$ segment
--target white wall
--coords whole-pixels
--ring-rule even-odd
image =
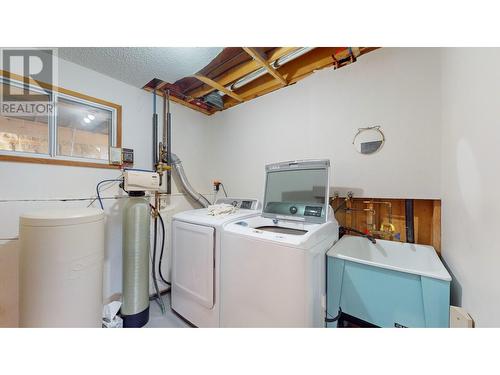
[[[500,264],[500,243],[498,238],[500,203],[498,196],[500,181],[499,165],[500,157],[500,48],[454,48],[442,50],[443,126],[442,151],[442,253],[447,264],[453,274],[453,302],[461,305],[474,317],[477,327],[500,327],[500,283],[498,279]]]
[[[333,186],[353,190],[357,196],[440,198],[440,136],[440,76],[439,49],[402,49],[384,48],[360,57],[356,63],[338,70],[324,69],[294,85],[253,100],[211,117],[211,148],[215,158],[213,176],[223,180],[231,195],[262,197],[264,188],[264,165],[271,162],[307,158],[329,158],[333,165]],[[358,128],[380,124],[388,141],[379,153],[369,156],[358,154],[351,143]]]
[[[6,240],[18,236],[18,216],[24,212],[50,207],[88,206],[89,201],[61,202],[60,199],[75,198],[91,198],[95,193],[96,183],[101,180],[118,176],[120,172],[116,170],[0,162],[0,286],[0,326],[17,319],[12,312],[12,306],[16,306],[17,286],[12,282],[17,281],[17,269],[11,266],[17,262],[17,240]],[[135,153],[135,168],[151,168],[152,130],[151,120],[152,114],[152,95],[144,91],[64,60],[59,60],[59,86],[122,105],[123,113],[123,146],[133,148]],[[206,125],[207,117],[199,113],[173,103],[171,110],[173,118],[173,149],[183,161],[186,172],[193,186],[203,193],[210,193],[210,179],[206,172],[205,166],[208,147],[206,141],[208,130]],[[107,248],[104,279],[104,298],[121,291],[121,208],[125,199],[105,200],[107,219]],[[179,190],[174,186],[172,196],[167,207],[162,214],[167,221],[167,227],[172,213],[190,208],[191,205],[182,194],[176,194]],[[103,196],[109,197],[121,194],[117,188],[105,191]],[[167,272],[169,255],[167,249],[167,259],[164,268]],[[158,108],[162,108],[160,99]]]

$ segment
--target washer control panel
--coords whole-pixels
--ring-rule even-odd
[[[321,217],[322,211],[323,206],[305,206],[304,212],[304,216],[308,216]]]
[[[265,212],[282,215],[294,216],[315,217],[319,218],[323,216],[323,206],[319,204],[318,205],[301,203],[291,202],[269,202],[265,208]]]
[[[260,208],[260,202],[256,199],[244,199],[236,198],[227,197],[223,198],[218,198],[215,203],[216,204],[230,204],[237,208],[255,210]]]

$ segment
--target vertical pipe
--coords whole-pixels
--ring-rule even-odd
[[[167,163],[170,167],[171,166],[172,158],[171,156],[172,148],[171,142],[172,138],[172,126],[171,122],[170,103],[170,92],[168,89],[167,94],[167,119],[166,123],[167,143],[166,145],[167,149]],[[171,170],[167,170],[167,194],[171,194]]]
[[[152,150],[153,168],[151,169],[155,170],[156,169],[156,165],[158,161],[158,115],[156,109],[156,90],[154,90],[153,93],[153,145]]]
[[[406,238],[406,242],[410,243],[414,243],[415,242],[414,233],[414,201],[411,199],[406,199],[405,202],[405,214]]]
[[[162,142],[164,147],[166,147],[167,143],[167,122],[169,109],[168,107],[169,95],[169,91],[167,90],[168,91],[164,93],[163,98],[163,117],[162,138]]]

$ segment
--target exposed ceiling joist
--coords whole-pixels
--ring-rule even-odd
[[[257,60],[251,60],[249,62],[236,67],[228,72],[222,77],[217,77],[217,82],[224,86],[231,84],[237,80],[258,69],[262,66]],[[268,62],[271,63],[279,58],[288,54],[298,49],[300,47],[277,47],[268,57]],[[194,98],[202,97],[215,90],[214,88],[209,86],[205,86],[191,92],[186,93],[190,96]]]
[[[269,62],[264,59],[254,48],[248,47],[243,47],[243,48],[252,58],[260,63],[262,67],[264,67],[267,71],[270,74],[284,86],[286,86],[287,82],[283,76],[275,69],[271,66]]]
[[[162,81],[159,85],[155,87],[156,90],[160,90],[164,87],[168,85],[168,82]]]
[[[207,110],[189,102],[178,98],[174,95],[170,95],[169,97],[172,101],[185,106],[189,108],[203,113],[207,115],[211,115],[212,113],[211,111]],[[166,91],[164,90],[156,90],[157,95],[162,97],[166,95]],[[155,89],[147,87],[143,88],[148,92],[153,92]]]
[[[194,77],[208,85],[212,87],[213,89],[218,90],[224,93],[239,102],[243,102],[243,98],[242,98],[237,94],[215,81],[214,81],[207,77],[200,75],[197,74],[192,76]]]
[[[333,47],[299,48],[281,47],[237,48],[233,47],[225,51],[226,60],[219,58],[218,64],[224,64],[228,67],[220,70],[217,74],[213,73],[214,65],[209,68],[204,68],[207,73],[199,73],[181,79],[182,83],[175,82],[173,85],[154,78],[143,88],[151,92],[156,89],[158,95],[165,95],[166,89],[170,90],[172,100],[193,109],[208,115],[227,109],[297,82],[312,74],[316,71],[328,67],[339,68],[355,62],[358,57],[378,48],[376,47]],[[222,107],[206,95],[217,90],[225,94]],[[230,60],[238,56],[239,61],[231,65]],[[280,58],[279,68],[274,68],[274,62]],[[222,65],[215,65],[216,69]],[[233,86],[237,81],[238,85]]]
[[[342,66],[338,63],[344,61],[346,62],[351,53],[350,49],[343,47],[320,47],[284,65],[280,68],[280,72],[290,85],[295,83],[318,70],[331,66]],[[264,75],[235,91],[246,101],[250,100],[276,90],[283,86],[273,78],[268,75]],[[228,98],[225,103],[224,110],[240,103]],[[358,53],[361,55],[369,52],[377,48],[360,48]]]

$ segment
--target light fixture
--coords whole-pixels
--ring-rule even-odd
[[[83,119],[85,123],[89,124],[91,121],[90,119],[86,117],[86,118]]]
[[[88,119],[93,120],[95,119],[95,116],[92,114],[88,114],[87,118],[88,116]]]
[[[291,61],[307,53],[316,47],[303,47],[282,56],[271,63],[272,68],[277,69],[282,66]],[[254,71],[241,78],[228,87],[233,91],[235,90],[268,73],[267,68],[262,67]]]

